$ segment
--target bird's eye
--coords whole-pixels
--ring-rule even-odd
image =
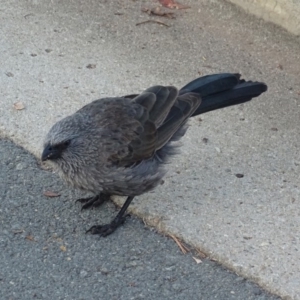
[[[64,146],[66,147],[70,145],[70,140],[68,140],[64,142]]]

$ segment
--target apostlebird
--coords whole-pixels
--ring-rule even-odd
[[[41,161],[49,161],[67,183],[76,188],[93,193],[93,197],[78,200],[83,204],[82,208],[94,207],[100,205],[112,195],[128,196],[126,201],[117,215],[109,224],[92,226],[87,232],[104,236],[111,234],[126,218],[125,213],[133,198],[154,189],[161,181],[166,172],[167,160],[176,152],[177,141],[184,135],[187,129],[186,125],[189,118],[206,112],[246,102],[266,91],[267,87],[265,83],[241,80],[239,74],[225,73],[205,76],[198,78],[189,83],[179,90],[172,86],[153,86],[138,95],[98,99],[86,105],[73,114],[64,118],[53,125],[46,137]]]

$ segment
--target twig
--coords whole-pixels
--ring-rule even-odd
[[[138,26],[142,24],[148,23],[152,22],[150,23],[157,23],[161,25],[163,25],[167,27],[169,27],[171,26],[161,21],[157,20],[147,20],[142,22],[136,23],[136,26]]]
[[[188,248],[175,237],[174,235],[170,234],[169,235],[176,243],[182,252],[184,254],[185,254],[191,250]]]

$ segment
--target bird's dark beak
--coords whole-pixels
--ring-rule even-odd
[[[60,157],[61,157],[61,151],[59,149],[52,147],[54,146],[48,145],[44,148],[41,158],[42,162],[43,161],[56,159]]]

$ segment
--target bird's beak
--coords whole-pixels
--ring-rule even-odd
[[[41,159],[43,161],[55,159],[60,157],[61,155],[61,151],[57,150],[59,149],[55,149],[50,145],[46,145],[44,149],[42,154]]]

